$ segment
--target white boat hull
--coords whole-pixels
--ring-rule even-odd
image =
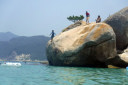
[[[3,66],[21,66],[21,63],[18,63],[9,62],[1,64]]]

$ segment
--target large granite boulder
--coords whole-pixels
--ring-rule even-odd
[[[115,33],[114,33],[112,28],[108,25],[104,23],[93,23],[88,25],[82,24],[74,28],[67,31],[61,33],[55,37],[54,36],[53,41],[49,41],[46,50],[46,54],[50,65],[63,66],[78,66],[95,67],[106,67],[106,61],[111,58],[114,58],[116,54],[116,44]]]
[[[76,23],[72,24],[61,31],[64,32],[74,28],[79,26],[83,26],[87,24],[86,23],[85,21],[77,21],[79,22],[74,22]]]
[[[116,46],[118,50],[123,50],[127,48],[128,44],[128,7],[125,8],[118,12],[114,14],[105,20],[104,22],[110,25],[113,29],[116,35],[116,45],[118,46]]]
[[[124,68],[128,66],[128,48],[124,50],[123,53],[119,54],[118,54],[113,58],[109,59],[106,63],[107,65],[111,65],[123,68],[124,66]]]

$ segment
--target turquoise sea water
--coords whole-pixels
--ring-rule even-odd
[[[0,66],[0,85],[128,85],[128,71],[125,70],[127,69],[117,69],[99,68],[94,68],[76,67],[58,67],[46,65],[44,65],[37,63],[26,63],[28,64],[22,63],[22,66],[20,67],[14,67]]]

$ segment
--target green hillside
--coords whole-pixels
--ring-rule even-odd
[[[13,60],[16,58],[14,57],[22,54],[26,54],[24,55],[30,54],[30,59],[33,60],[46,60],[45,49],[47,43],[50,38],[49,37],[41,36],[35,36],[31,37],[20,37],[14,38],[9,41],[0,41],[0,59]]]

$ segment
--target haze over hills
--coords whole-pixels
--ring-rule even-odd
[[[0,32],[0,41],[9,41],[10,39],[18,37],[18,35],[16,35],[10,32]]]
[[[0,59],[5,60],[17,60],[15,59],[22,60],[46,60],[45,49],[47,43],[50,38],[49,37],[41,36],[36,36],[28,37],[22,36],[18,36],[12,33],[8,32],[9,33],[1,33],[0,36]],[[8,39],[2,39],[2,37],[6,38]],[[12,36],[9,36],[10,35]]]

